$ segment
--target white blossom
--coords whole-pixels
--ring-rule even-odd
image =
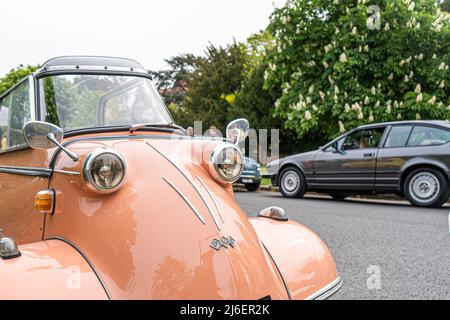
[[[347,62],[347,58],[345,53],[342,53],[340,56],[339,60],[341,63],[345,63]]]
[[[432,59],[437,59],[437,58],[436,54],[433,54]]]
[[[412,58],[411,56],[409,57],[404,61],[409,64],[411,62]]]
[[[386,111],[389,115],[391,113],[392,109],[391,105],[387,105]]]
[[[380,105],[380,100],[377,100],[376,105],[375,103],[375,108],[378,108]]]
[[[408,83],[409,82],[409,78],[408,75],[405,75],[404,80],[405,83]]]
[[[331,85],[332,84],[333,85],[335,83],[333,79],[332,80],[331,76],[328,76],[328,79]]]
[[[395,100],[393,106],[394,104],[394,108],[398,108],[399,106],[398,102],[396,101],[398,100]]]
[[[439,66],[439,70],[444,70],[445,68],[445,64],[443,61]]]
[[[339,101],[338,98],[338,96],[337,95],[334,95],[333,99],[336,105]]]
[[[401,60],[399,63],[399,66],[402,67],[403,67],[404,63],[405,65],[405,60]]]
[[[376,88],[373,86],[372,85],[371,91],[372,95],[375,95],[376,93]]]
[[[307,96],[306,100],[306,104],[311,104],[312,102],[311,98],[308,96]]]
[[[409,4],[408,9],[409,11],[413,11],[415,7],[415,2],[413,1]]]
[[[311,85],[308,90],[309,95],[310,94],[313,94],[315,87],[314,85]]]
[[[418,113],[416,113],[416,120],[421,120],[421,115]]]
[[[306,120],[311,120],[312,118],[311,112],[307,110],[304,115]]]
[[[279,108],[281,102],[279,101],[281,100],[277,100],[274,105],[276,109]]]
[[[350,108],[349,104],[347,103],[346,102],[345,107],[344,109],[346,113],[350,112],[351,109]]]
[[[312,106],[313,111],[317,112],[318,111],[318,107],[314,104]]]
[[[340,91],[339,92],[339,88],[336,84],[334,87],[335,94],[338,95]]]
[[[427,103],[431,105],[434,105],[436,102],[436,96],[432,95],[434,96],[430,99],[429,99]]]
[[[392,74],[391,72],[390,75],[388,77],[389,80],[393,80],[394,76],[393,72]]]
[[[325,61],[322,62],[325,68],[328,68],[329,66],[327,62]]]
[[[358,117],[359,120],[362,120],[364,118],[364,114],[361,112],[359,112]]]
[[[368,120],[369,122],[373,122],[374,121],[374,117],[372,112],[370,112]]]
[[[369,52],[369,47],[370,46],[366,45],[364,47],[364,52],[367,52],[365,53]]]
[[[439,88],[443,89],[445,86],[445,82],[446,81],[442,80],[439,85]]]
[[[335,32],[335,34],[339,34],[340,33],[340,29],[336,27]]]
[[[370,100],[368,96],[366,96],[364,100],[364,104],[366,105],[369,104]]]
[[[418,83],[415,89],[415,93],[419,94],[421,91],[421,85],[419,84]]]
[[[321,91],[319,91],[319,94],[322,101],[324,101],[325,97],[325,94]]]
[[[421,103],[423,99],[423,94],[421,93],[419,93],[416,98],[416,101],[417,103]]]
[[[423,53],[420,53],[417,57],[418,60],[421,61],[422,61],[424,57]]]
[[[358,34],[357,33],[357,30],[356,25],[354,28],[353,26],[352,33],[354,35]]]
[[[400,120],[402,119],[402,116],[399,112],[397,115],[397,119]]]
[[[346,131],[344,124],[341,122],[343,121],[339,121],[339,124],[340,132],[343,133]]]
[[[390,30],[390,26],[389,23],[386,23],[384,29],[385,31],[389,31]]]

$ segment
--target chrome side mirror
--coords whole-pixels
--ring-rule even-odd
[[[57,146],[67,154],[73,161],[77,161],[79,157],[74,153],[65,148],[62,144],[63,134],[63,130],[57,126],[46,122],[38,121],[30,121],[24,125],[22,131],[26,142],[31,148],[36,149],[49,149]]]
[[[249,121],[246,119],[240,118],[242,119],[237,119],[229,123],[226,128],[226,138],[236,144],[240,144],[239,143],[244,141],[248,135],[249,129]]]

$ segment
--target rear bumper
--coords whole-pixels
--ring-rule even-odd
[[[248,175],[244,174],[238,179],[237,183],[248,184],[253,184],[260,183],[261,181],[261,176],[252,175]]]

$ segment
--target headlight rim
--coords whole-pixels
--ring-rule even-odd
[[[210,173],[215,180],[220,183],[226,185],[235,183],[241,176],[244,169],[244,157],[240,149],[236,145],[229,143],[225,142],[220,144],[215,147],[211,153],[208,166]],[[241,159],[241,167],[239,172],[234,179],[226,179],[221,176],[218,172],[217,163],[217,159],[220,153],[224,150],[229,148],[235,149],[239,155]]]
[[[113,149],[109,148],[99,148],[90,152],[86,158],[85,162],[84,162],[82,171],[83,173],[83,178],[85,183],[89,190],[102,194],[111,194],[117,191],[123,184],[125,180],[126,172],[126,163],[122,155],[117,151]],[[121,161],[123,168],[123,174],[122,178],[118,184],[113,188],[108,189],[100,187],[96,184],[91,172],[92,165],[95,159],[102,154],[111,154],[117,157]]]

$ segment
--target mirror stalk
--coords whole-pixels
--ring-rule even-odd
[[[75,153],[65,148],[56,138],[54,134],[55,133],[48,133],[47,138],[56,145],[70,157],[73,161],[77,161],[79,160],[79,156]]]

